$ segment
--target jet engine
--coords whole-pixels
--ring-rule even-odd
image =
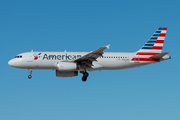
[[[78,71],[60,71],[56,70],[56,76],[59,77],[69,77],[78,76]]]
[[[76,63],[70,62],[57,62],[56,66],[58,71],[74,71],[78,68],[77,67]]]

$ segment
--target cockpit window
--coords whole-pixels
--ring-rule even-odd
[[[22,58],[22,55],[18,55],[16,56],[14,57],[16,58]]]

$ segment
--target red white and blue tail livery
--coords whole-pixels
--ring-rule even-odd
[[[153,57],[152,56],[160,54],[162,51],[163,46],[167,30],[167,28],[158,28],[155,32],[150,38],[138,52],[137,50],[136,56],[131,60],[134,61],[159,61],[160,59],[161,58],[157,59],[153,59]]]
[[[167,30],[167,28],[163,27],[165,28],[158,28],[155,32],[139,51],[130,53],[124,52],[103,52],[107,47],[109,50],[109,45],[102,47],[99,48],[91,52],[41,52],[37,51],[37,52],[32,51],[19,54],[13,59],[8,62],[9,65],[16,68],[29,69],[31,74],[28,76],[29,80],[32,76],[32,69],[52,69],[56,71],[56,76],[59,77],[70,77],[77,76],[79,72],[83,74],[82,81],[86,81],[89,75],[87,71],[104,70],[111,70],[126,69],[141,66],[158,62],[170,59],[171,57],[167,54],[170,52],[162,52],[162,50]]]

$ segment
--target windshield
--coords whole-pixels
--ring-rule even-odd
[[[16,58],[22,58],[22,55],[18,55],[16,56],[14,57]]]

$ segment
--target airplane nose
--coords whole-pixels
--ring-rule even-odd
[[[12,60],[11,60],[8,62],[9,66],[13,66],[14,65],[14,61]]]

